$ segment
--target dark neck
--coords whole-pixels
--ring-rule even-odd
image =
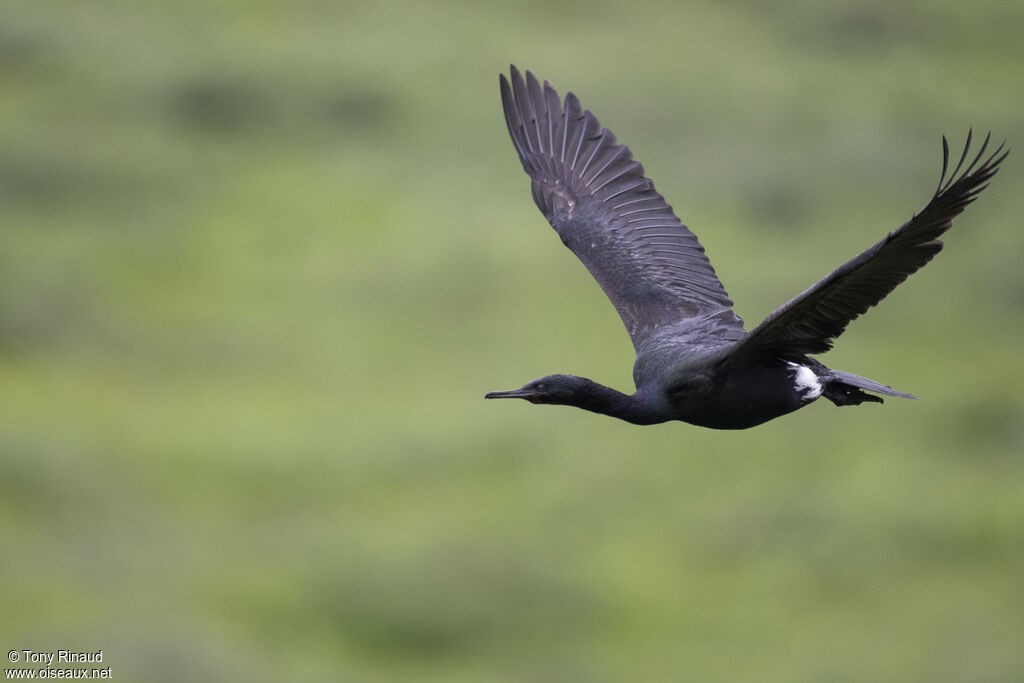
[[[644,425],[654,424],[667,421],[671,418],[645,400],[640,391],[630,396],[585,378],[577,378],[578,382],[575,392],[566,400],[565,404],[624,420],[633,424]]]

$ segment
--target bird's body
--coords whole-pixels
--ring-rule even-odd
[[[876,394],[915,398],[863,377],[829,369],[810,355],[827,351],[846,326],[932,258],[943,247],[938,238],[994,174],[1006,154],[1001,147],[982,162],[988,138],[973,161],[964,168],[971,136],[959,164],[947,180],[948,146],[944,143],[944,167],[938,190],[928,205],[908,222],[775,311],[748,333],[693,233],[679,221],[632,155],[570,92],[563,103],[550,85],[512,67],[511,82],[501,76],[501,91],[507,125],[525,170],[531,177],[534,200],[564,242],[586,266],[617,309],[637,351],[633,374],[636,391],[630,396],[582,377],[552,374],[511,391],[488,393],[487,398],[523,398],[531,402],[570,405],[642,425],[678,420],[709,428],[736,429],[751,427],[796,410],[823,396],[839,406],[882,401]]]

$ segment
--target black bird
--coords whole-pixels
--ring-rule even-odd
[[[936,193],[922,211],[874,245],[771,313],[760,325],[747,332],[695,235],[680,221],[627,148],[569,93],[563,101],[547,81],[543,85],[527,70],[525,81],[515,66],[511,66],[511,83],[501,74],[500,89],[506,122],[524,169],[532,179],[532,198],[566,245],[581,260],[615,306],[635,346],[634,393],[630,396],[582,377],[558,374],[531,381],[517,390],[487,393],[485,398],[521,398],[534,403],[570,405],[643,425],[675,420],[717,429],[744,429],[802,408],[822,396],[839,406],[882,401],[877,395],[916,398],[875,381],[829,368],[809,356],[826,352],[848,325],[936,255],[944,245],[937,239],[951,227],[951,222],[985,188],[1008,153],[1004,144],[983,160],[990,135],[972,161],[965,166],[971,143],[970,133],[958,165],[947,179],[949,147],[943,136],[943,170]]]

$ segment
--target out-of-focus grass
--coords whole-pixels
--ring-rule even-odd
[[[144,680],[287,678],[295,680],[515,680],[1016,681],[1024,677],[1023,431],[1019,344],[1024,325],[1020,176],[1015,156],[949,236],[947,252],[848,332],[826,360],[925,397],[842,411],[821,404],[747,433],[715,433],[677,424],[641,429],[570,409],[484,404],[481,394],[559,370],[629,388],[631,348],[609,303],[537,214],[500,118],[495,76],[511,61],[577,93],[635,152],[703,243],[749,324],[922,207],[938,178],[941,132],[958,148],[969,125],[1020,144],[1023,10],[1013,3],[575,3],[480,6],[469,3],[153,3],[8,2],[0,12],[0,504],[4,604],[0,640],[11,649],[101,648],[117,679]]]

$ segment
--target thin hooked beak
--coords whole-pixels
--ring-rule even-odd
[[[485,399],[508,398],[518,398],[529,399],[533,394],[521,388],[512,390],[491,392],[485,394]]]

